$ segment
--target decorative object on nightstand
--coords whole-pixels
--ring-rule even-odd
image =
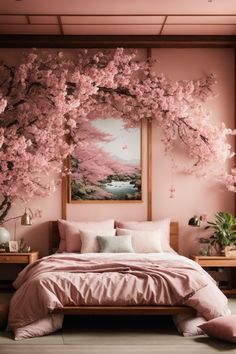
[[[222,254],[228,257],[236,257],[236,229],[235,231],[236,223],[236,219],[231,213],[225,212],[217,212],[215,215],[215,222],[211,222],[207,221],[208,225],[205,228],[205,230],[210,228],[214,230],[213,234],[209,238],[201,237],[199,241],[202,243],[206,243],[209,245],[208,248],[209,250],[208,255],[218,255]]]
[[[19,250],[19,242],[15,240],[13,241],[9,241],[9,252],[18,252]]]
[[[26,207],[24,213],[24,214],[13,217],[5,220],[4,222],[9,222],[7,221],[13,220],[15,221],[14,236],[12,241],[8,230],[3,227],[0,227],[0,252],[9,252],[7,251],[13,252],[17,252],[22,249],[21,248],[21,242],[16,240],[16,227],[17,219],[21,218],[21,225],[28,226],[32,226],[33,214],[32,210],[28,207]]]
[[[2,226],[0,226],[0,253],[2,249],[4,251],[5,251],[7,246],[8,246],[8,242],[10,241],[10,235],[9,231]]]

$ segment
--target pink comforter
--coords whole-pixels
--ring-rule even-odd
[[[186,304],[193,307],[207,319],[216,317],[228,313],[227,300],[214,284],[210,277],[198,266],[194,262],[186,261],[184,257],[173,255],[169,255],[165,257],[155,254],[148,255],[134,254],[88,254],[84,255],[74,254],[58,254],[41,259],[25,268],[19,275],[14,284],[17,290],[12,299],[10,307],[8,327],[15,332],[15,339],[19,339],[46,334],[61,328],[63,319],[62,315],[52,314],[53,309],[68,305],[97,306],[167,305]]]

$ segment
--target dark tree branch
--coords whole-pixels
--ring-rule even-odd
[[[15,74],[13,68],[6,65],[6,64],[2,65],[9,71],[10,75],[10,80],[8,88],[6,94],[6,96],[9,96],[11,92],[13,85]]]
[[[10,196],[5,196],[2,203],[1,202],[0,209],[0,223],[1,225],[4,221],[4,219],[8,213],[8,212],[11,207],[12,202]]]
[[[187,123],[185,119],[186,118],[180,118],[178,119],[186,125],[188,129],[193,131],[197,132],[199,131],[195,128],[194,128]],[[207,138],[201,134],[199,134],[200,138],[202,139],[204,143],[208,144],[208,138]]]
[[[126,87],[118,87],[115,89],[107,87],[103,87],[99,86],[99,91],[107,92],[108,93],[112,93],[114,92],[118,94],[128,96],[134,98],[136,98],[136,95],[132,95]]]

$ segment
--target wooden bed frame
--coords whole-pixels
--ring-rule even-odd
[[[114,306],[110,307],[106,306],[64,306],[66,307],[54,309],[53,313],[62,313],[66,315],[165,315],[188,314],[194,314],[195,311],[191,308],[186,306]],[[50,229],[49,248],[50,254],[54,253],[58,247],[60,239],[57,221],[50,221]],[[171,222],[170,229],[170,244],[174,250],[178,252],[178,248],[179,230],[177,222]]]

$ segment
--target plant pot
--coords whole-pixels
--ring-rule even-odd
[[[229,246],[225,246],[223,250],[223,254],[227,257],[229,257],[236,258],[236,245],[233,245]]]

